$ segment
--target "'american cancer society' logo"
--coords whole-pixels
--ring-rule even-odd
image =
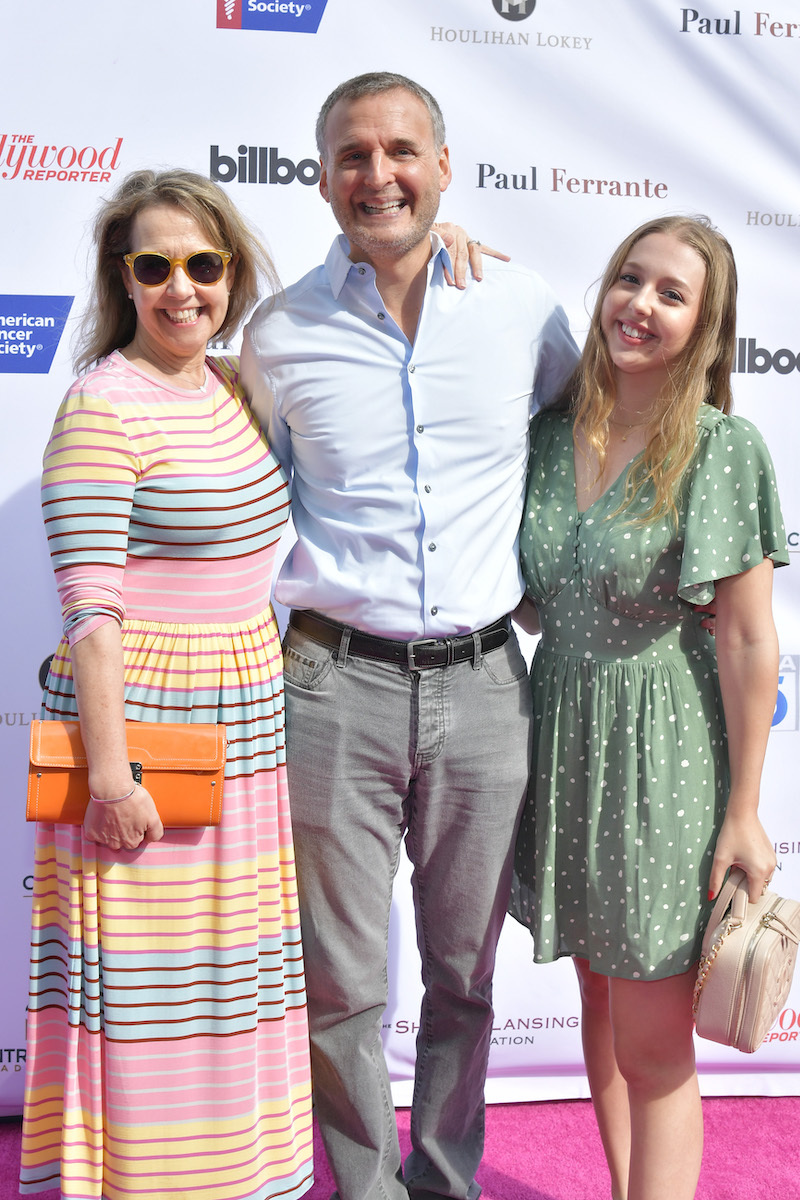
[[[217,28],[261,30],[288,32],[316,33],[327,4],[327,0],[217,0]]]
[[[778,694],[772,725],[773,729],[783,731],[797,731],[800,726],[800,717],[798,700],[800,673],[800,655],[782,654],[780,660]]]
[[[13,295],[0,295],[0,373],[20,373],[45,374],[49,371],[73,303],[73,296]]]

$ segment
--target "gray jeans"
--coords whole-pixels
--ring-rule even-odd
[[[530,695],[525,664],[513,632],[506,645],[470,662],[422,671],[339,653],[290,628],[284,645],[289,787],[295,842],[311,1036],[315,1109],[341,1200],[406,1200],[406,1189],[417,1200],[443,1196],[474,1200],[481,1190],[473,1178],[483,1152],[485,1078],[492,1027],[491,987],[496,948],[508,900],[514,836],[526,788],[530,758]],[[412,879],[424,993],[420,1019],[411,1120],[412,1151],[403,1172],[380,1030],[387,999],[387,942],[392,889],[403,833],[413,868]]]

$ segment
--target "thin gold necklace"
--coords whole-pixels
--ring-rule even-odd
[[[625,423],[609,418],[609,423],[617,427],[623,428],[628,431],[619,439],[624,443],[627,441],[631,430],[649,425],[651,423],[651,419],[635,423]]]

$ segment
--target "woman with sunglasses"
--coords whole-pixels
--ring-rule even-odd
[[[288,513],[287,483],[245,401],[235,359],[207,357],[208,340],[230,336],[257,299],[259,280],[276,285],[271,262],[223,190],[200,176],[179,170],[130,175],[96,218],[96,288],[81,330],[80,377],[61,404],[44,458],[43,507],[64,618],[64,637],[52,662],[43,700],[43,717],[79,720],[89,763],[89,802],[83,827],[39,825],[37,835],[28,1067],[21,1191],[59,1188],[66,1198],[201,1195],[212,1200],[300,1196],[312,1183],[310,1086],[302,961],[285,772],[280,640],[269,598],[273,555]],[[124,721],[225,723],[228,745],[221,826],[165,831],[149,793],[132,780],[125,742]]]
[[[43,717],[79,720],[89,765],[89,802],[83,827],[42,825],[37,829],[28,1065],[20,1191],[30,1193],[58,1187],[66,1200],[199,1194],[210,1200],[294,1200],[312,1185],[310,1085],[302,959],[285,771],[281,648],[269,598],[274,551],[288,515],[287,481],[247,406],[234,357],[208,357],[208,341],[232,336],[258,298],[259,282],[279,286],[269,257],[221,187],[190,171],[134,172],[103,207],[94,226],[97,257],[94,293],[83,321],[77,380],[59,410],[44,460],[43,507],[64,618],[64,637],[52,661],[43,699]],[[219,827],[164,831],[151,796],[131,779],[124,720],[226,724],[228,744],[222,821]],[[436,226],[452,249],[454,284],[463,285],[467,262],[479,273],[481,248],[455,226]]]

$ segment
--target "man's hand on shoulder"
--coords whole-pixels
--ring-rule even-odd
[[[453,266],[453,275],[445,269],[445,276],[447,283],[460,289],[465,289],[467,280],[467,268],[471,269],[474,280],[479,281],[483,278],[482,265],[482,256],[487,255],[506,262],[511,261],[509,256],[483,244],[480,239],[470,238],[466,231],[460,226],[451,222],[438,222],[431,227],[442,239],[449,252]]]

